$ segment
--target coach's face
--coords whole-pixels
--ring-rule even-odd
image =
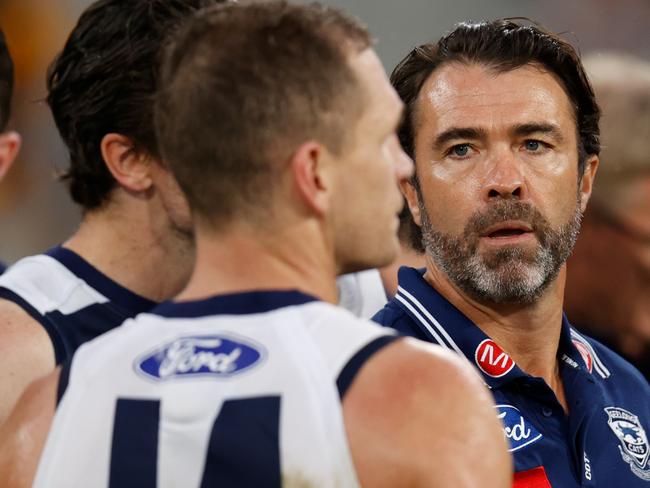
[[[420,199],[411,185],[403,185],[414,219],[422,228],[427,251],[435,265],[457,286],[476,299],[496,303],[530,303],[536,300],[555,278],[572,249],[579,227],[580,216],[588,199],[598,161],[595,157],[588,160],[586,173],[579,183],[576,121],[570,101],[559,81],[552,75],[536,66],[529,65],[501,73],[477,64],[449,63],[434,71],[420,92],[414,117],[416,170],[420,186]]]
[[[338,162],[341,171],[337,172],[336,195],[332,211],[336,232],[338,261],[341,265],[341,272],[348,272],[387,265],[395,259],[399,246],[397,238],[398,216],[403,204],[398,184],[411,177],[414,165],[403,151],[396,136],[396,130],[402,114],[402,103],[390,84],[380,60],[372,49],[367,49],[349,59],[359,84],[358,94],[362,99],[361,113],[350,123],[347,141]]]

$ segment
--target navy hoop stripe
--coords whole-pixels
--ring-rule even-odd
[[[384,347],[392,343],[403,336],[396,335],[386,335],[377,338],[369,342],[354,355],[350,359],[343,368],[338,377],[336,382],[340,397],[342,399],[351,385],[358,372],[368,359],[374,354]]]
[[[111,301],[126,309],[133,311],[133,315],[147,311],[158,305],[157,303],[135,293],[119,284],[98,270],[76,253],[64,247],[58,246],[43,253],[55,259],[76,276],[86,282],[94,289],[106,297]]]
[[[209,315],[244,315],[269,312],[278,309],[291,306],[295,306],[317,301],[317,298],[296,290],[258,290],[254,291],[219,295],[207,299],[183,302],[165,302],[153,309],[150,313],[170,318],[191,318]]]
[[[57,388],[57,405],[59,404],[67,388],[69,380],[70,370],[72,359],[69,359],[61,366],[58,385]]]

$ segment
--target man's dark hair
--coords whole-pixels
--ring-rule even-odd
[[[72,198],[86,210],[98,209],[105,203],[116,183],[101,156],[101,141],[107,133],[118,133],[129,138],[136,150],[153,157],[159,157],[153,122],[153,97],[157,84],[159,59],[165,39],[178,24],[197,9],[219,2],[217,0],[98,0],[85,10],[72,31],[63,49],[48,70],[47,83],[48,93],[47,100],[59,131],[70,153],[70,167],[61,177],[68,182]]]
[[[187,196],[195,218],[213,229],[223,228],[237,216],[251,217],[268,208],[276,179],[283,169],[282,165],[302,142],[312,139],[320,141],[334,153],[339,153],[346,141],[345,133],[352,117],[361,112],[363,93],[349,63],[349,56],[370,46],[371,41],[365,28],[335,9],[317,5],[293,5],[280,1],[255,3],[227,4],[204,10],[184,26],[166,51],[161,77],[161,85],[156,104],[156,126],[163,156]]]
[[[461,23],[451,32],[434,43],[428,43],[415,48],[396,66],[391,75],[391,82],[405,104],[405,115],[398,132],[401,144],[410,156],[414,157],[414,120],[416,116],[416,105],[421,88],[432,73],[444,64],[455,62],[466,64],[474,63],[484,65],[498,72],[510,71],[528,64],[538,65],[559,79],[573,107],[578,135],[578,174],[582,177],[587,157],[600,154],[599,122],[600,111],[592,88],[585,73],[578,53],[569,43],[528,19],[501,19],[489,22]],[[421,233],[407,209],[401,215],[402,228],[401,233],[409,239],[409,243],[414,249],[423,252]],[[419,192],[417,174],[412,181]]]
[[[14,80],[13,63],[6,42],[3,32],[0,29],[0,132],[5,131],[10,117],[11,102]]]

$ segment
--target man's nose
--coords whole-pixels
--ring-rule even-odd
[[[528,197],[528,193],[526,184],[524,163],[518,160],[509,148],[504,148],[491,155],[488,161],[489,168],[486,177],[486,183],[484,187],[484,195],[487,200],[491,200],[499,198],[504,199],[515,199],[522,200]]]

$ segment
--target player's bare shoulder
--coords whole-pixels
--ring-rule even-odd
[[[59,369],[35,381],[26,389],[9,417],[0,426],[0,488],[19,488],[32,486],[33,476],[36,470],[36,466],[44,445],[51,420],[54,414],[56,393],[59,377]]]
[[[343,401],[345,423],[355,465],[362,486],[447,486],[464,487],[483,486],[502,487],[511,486],[512,468],[505,441],[495,413],[491,396],[478,375],[464,359],[439,347],[406,338],[394,342],[373,356],[360,371]]]
[[[19,305],[11,301],[0,298],[0,337],[21,340],[24,338],[35,339],[42,336],[46,343],[50,343],[47,333],[37,320],[31,317],[27,311]]]
[[[54,350],[50,339],[45,329],[22,308],[15,303],[8,300],[0,299],[0,423],[4,420],[25,387],[36,378],[54,369],[55,365]]]

